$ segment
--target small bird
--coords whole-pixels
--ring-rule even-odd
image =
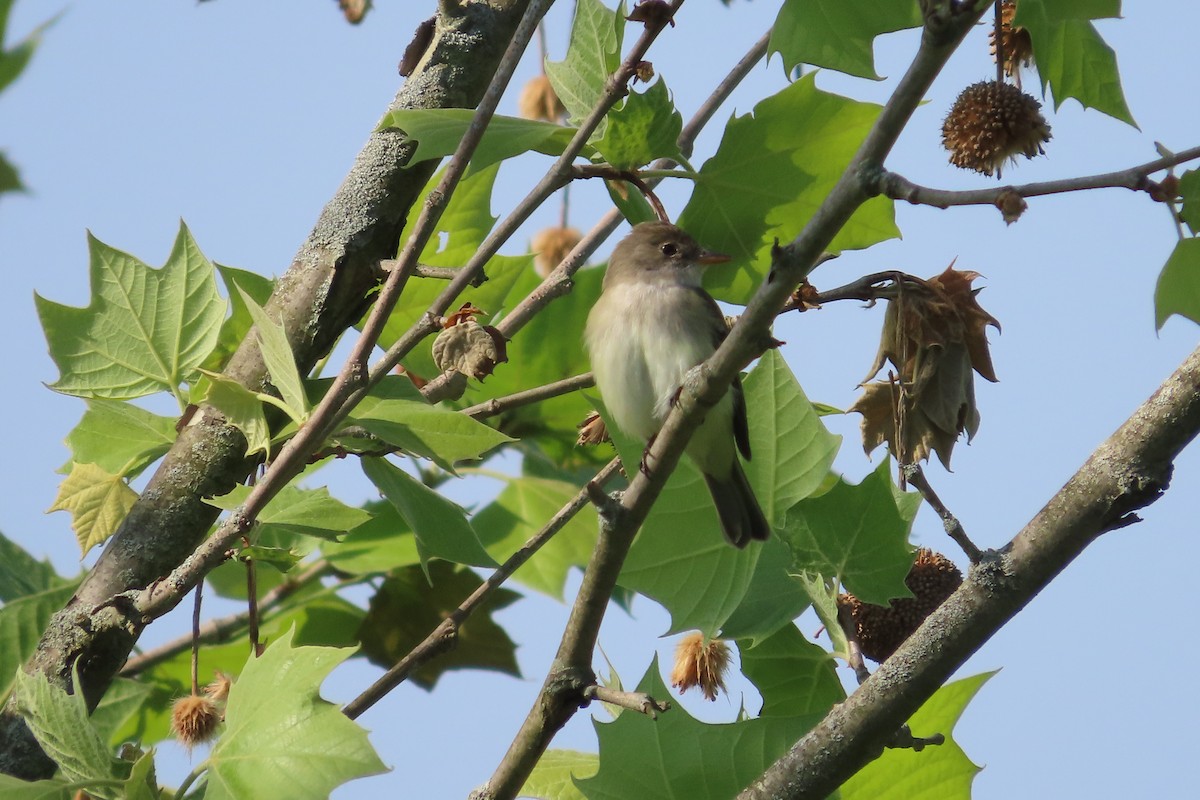
[[[588,316],[585,337],[597,386],[616,426],[625,433],[650,442],[662,426],[687,372],[713,354],[728,332],[725,319],[714,299],[701,287],[701,272],[706,265],[730,261],[728,256],[703,250],[691,236],[672,224],[661,222],[639,223],[614,249],[604,278],[602,293]],[[702,472],[715,504],[725,538],[736,547],[744,547],[752,540],[766,540],[771,530],[735,452],[750,458],[748,421],[740,379],[735,379],[730,389],[694,433],[685,452]]]

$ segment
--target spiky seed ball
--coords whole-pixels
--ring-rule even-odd
[[[531,240],[531,250],[534,254],[534,266],[539,275],[544,278],[570,253],[581,240],[582,235],[578,229],[571,227],[549,227],[538,232]]]
[[[1030,67],[1033,63],[1032,41],[1028,31],[1023,27],[1014,27],[1012,23],[1017,9],[1017,4],[1011,0],[1004,0],[1001,9],[1001,42],[1003,49],[1005,74],[1011,77],[1017,76],[1021,67]],[[996,56],[996,37],[994,28],[989,34],[990,51],[994,60]]]
[[[525,84],[518,99],[518,111],[521,117],[528,119],[559,123],[566,112],[548,77],[544,75],[538,75]]]
[[[1014,86],[994,81],[984,81],[965,88],[953,105],[943,124],[943,145],[950,154],[950,162],[961,168],[974,170],[986,175],[1000,174],[1005,161],[1015,161],[1018,154],[1030,158],[1044,153],[1042,145],[1051,139],[1050,127],[1040,112],[1041,103]]]
[[[696,632],[687,635],[681,640],[676,649],[674,666],[671,675],[671,686],[678,688],[681,695],[689,688],[699,686],[704,697],[711,701],[715,701],[719,691],[725,691],[724,674],[728,668],[730,660],[730,649],[723,641],[716,639],[705,641],[702,633]]]
[[[944,556],[925,548],[921,548],[905,582],[914,597],[893,599],[887,607],[864,603],[850,593],[838,596],[838,606],[849,606],[863,654],[877,662],[885,661],[962,582],[962,575],[956,565]]]
[[[209,697],[190,695],[177,699],[172,707],[171,730],[181,743],[190,749],[213,738],[216,732],[222,716],[219,708]]]
[[[232,683],[232,677],[226,673],[219,671],[215,671],[214,680],[202,688],[202,692],[215,703],[220,704],[226,703]]]

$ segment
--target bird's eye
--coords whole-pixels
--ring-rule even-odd
[[[663,244],[660,249],[663,254],[669,257],[673,257],[677,254],[678,250],[675,244],[669,242]]]

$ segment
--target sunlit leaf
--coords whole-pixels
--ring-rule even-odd
[[[242,297],[248,296],[261,306],[266,304],[274,288],[274,280],[255,273],[217,264],[216,268],[222,279],[231,305],[231,313],[221,326],[216,346],[202,365],[205,369],[220,371],[233,353],[240,345],[253,324],[253,320]]]
[[[1200,238],[1189,238],[1178,241],[1159,276],[1155,292],[1155,316],[1156,328],[1161,329],[1170,315],[1177,314],[1200,324]]]
[[[806,64],[829,68],[860,77],[879,79],[875,71],[873,53],[874,39],[881,34],[919,26],[923,23],[917,2],[895,2],[891,0],[785,0],[772,29],[768,53],[781,55],[785,72],[790,75],[797,65]]]
[[[306,489],[289,486],[281,490],[266,506],[258,516],[259,538],[273,529],[280,532],[329,539],[339,538],[353,528],[368,521],[371,515],[365,510],[345,504],[330,495],[327,488]],[[206,503],[225,510],[234,510],[243,503],[252,491],[251,487],[239,485],[225,495],[205,499]]]
[[[297,424],[301,423],[307,418],[310,408],[302,380],[297,368],[293,352],[281,322],[272,319],[267,311],[256,303],[250,296],[242,292],[242,300],[254,321],[262,354],[270,376],[270,381],[280,393],[284,409]]]
[[[63,608],[74,592],[75,583],[66,585],[23,596],[18,599],[7,600],[0,610],[0,702],[6,700],[18,670],[35,652],[41,636],[53,614]]]
[[[176,439],[176,420],[152,413],[126,402],[100,399],[88,400],[87,408],[81,420],[67,436],[66,443],[72,454],[71,462],[95,464],[111,474],[132,477],[166,453]],[[70,471],[70,460],[61,471]]]
[[[620,106],[609,112],[603,136],[593,141],[601,157],[616,169],[635,169],[661,157],[681,160],[677,141],[682,129],[682,116],[674,107],[664,81],[659,79],[643,93],[631,93]]]
[[[758,689],[763,699],[762,716],[779,716],[824,715],[835,704],[845,699],[846,694],[836,673],[834,660],[826,650],[811,642],[807,641],[795,625],[788,625],[752,648],[740,648],[741,670]]]
[[[599,758],[597,754],[570,750],[551,749],[546,751],[538,761],[519,794],[520,797],[536,798],[538,800],[585,800],[585,795],[576,787],[574,779],[591,777],[598,769]]]
[[[23,597],[59,587],[72,581],[59,576],[48,559],[37,560],[27,551],[15,542],[0,534],[0,602],[7,603]],[[0,653],[5,648],[0,645]]]
[[[549,62],[545,64],[546,73],[570,117],[572,123],[578,125],[593,109],[603,94],[609,77],[618,69],[625,21],[623,11],[614,12],[597,0],[580,0],[576,4],[569,46],[565,58],[559,62]],[[592,137],[603,137],[605,124],[603,120]]]
[[[81,549],[81,556],[87,554],[91,548],[106,541],[117,529],[139,497],[120,476],[111,474],[94,464],[81,464],[75,463],[67,477],[60,485],[55,501],[48,511],[64,510],[71,512],[72,526]]]
[[[264,403],[259,394],[251,391],[236,381],[214,372],[205,371],[203,380],[198,383],[203,392],[202,399],[222,413],[228,422],[239,430],[247,441],[246,456],[252,456],[257,453],[268,453],[270,449],[271,434],[264,412]]]

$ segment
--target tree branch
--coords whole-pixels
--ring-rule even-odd
[[[992,551],[971,570],[966,580],[853,695],[833,708],[829,714],[739,796],[739,800],[793,800],[826,797],[872,758],[897,730],[971,655],[1034,597],[1098,536],[1123,525],[1135,510],[1154,502],[1168,486],[1174,458],[1200,433],[1200,347],[1095,451],[1072,478],[1001,552]]]
[[[516,407],[532,404],[594,386],[594,378],[590,372],[498,398],[494,398],[464,409],[460,412],[475,419],[481,419],[498,414]]]
[[[412,672],[438,655],[452,648],[456,642],[458,629],[495,589],[499,588],[509,577],[556,534],[588,503],[589,492],[593,486],[602,486],[616,474],[620,467],[619,459],[613,459],[549,521],[480,585],[470,596],[419,644],[415,647],[365,691],[345,706],[342,712],[352,719],[357,718],[407,678]]]

